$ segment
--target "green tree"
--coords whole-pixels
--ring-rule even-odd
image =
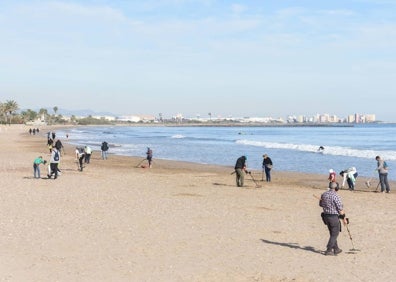
[[[58,109],[58,108],[56,105],[54,108],[53,106],[53,110],[56,116]]]
[[[5,122],[6,121],[5,108],[5,107],[4,103],[0,102],[0,116],[4,118]]]
[[[24,122],[31,121],[35,120],[36,119],[38,115],[37,112],[34,111],[30,109],[25,110],[27,111],[22,111],[21,114],[22,118]]]
[[[8,123],[11,124],[12,115],[19,109],[19,107],[16,101],[12,100],[7,100],[3,105],[2,110],[6,116],[6,123],[8,118]]]

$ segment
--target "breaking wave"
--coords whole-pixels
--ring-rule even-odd
[[[387,160],[396,160],[396,151],[386,151],[370,150],[356,149],[347,147],[331,146],[326,146],[324,150],[319,152],[317,145],[307,144],[278,143],[274,142],[253,141],[249,140],[237,140],[236,143],[239,144],[259,147],[275,149],[293,150],[305,152],[318,153],[328,155],[343,156],[365,158],[370,159],[374,159],[376,155],[385,156]]]

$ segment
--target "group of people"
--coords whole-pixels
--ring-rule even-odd
[[[326,250],[323,254],[327,256],[334,256],[339,254],[343,251],[338,245],[337,239],[341,230],[341,220],[345,227],[349,223],[349,219],[346,216],[341,198],[338,193],[340,187],[336,179],[336,174],[334,170],[330,168],[328,177],[329,183],[328,190],[322,194],[319,200],[319,206],[324,210],[321,214],[322,221],[326,225],[329,232],[329,238],[326,246]],[[381,192],[390,193],[390,188],[389,183],[387,178],[388,174],[388,165],[380,156],[376,156],[377,166],[375,170],[379,175],[379,183],[381,186]],[[234,169],[236,170],[232,173],[236,173],[236,183],[237,187],[242,187],[244,184],[244,175],[247,173],[252,173],[247,170],[247,157],[243,155],[237,159]],[[339,174],[343,178],[342,187],[347,183],[350,190],[354,191],[358,173],[356,167],[351,167],[341,171]],[[267,154],[263,154],[263,164],[262,162],[263,176],[265,172],[267,182],[271,182],[271,177],[272,161]]]
[[[37,133],[38,135],[39,131],[39,128],[32,128],[34,129],[30,128],[29,130],[29,134],[31,135],[35,135]]]
[[[348,186],[349,190],[353,191],[355,188],[356,180],[358,175],[356,167],[351,167],[341,171],[339,174],[343,179],[342,183],[341,188],[344,188],[346,183],[348,184]],[[329,187],[330,189],[330,184],[336,182],[336,174],[334,170],[330,168],[329,173],[328,179],[329,181]]]
[[[236,163],[234,167],[234,172],[236,175],[236,183],[237,187],[242,187],[244,184],[244,175],[248,173],[250,173],[247,168],[247,157],[244,155],[237,159]],[[265,173],[266,180],[267,182],[271,182],[271,172],[273,165],[271,158],[266,154],[263,155],[262,168],[262,179],[260,180],[264,181],[264,175]]]
[[[83,147],[77,146],[75,152],[76,159],[78,162],[78,168],[82,173],[84,166],[83,164],[89,164],[90,162],[91,157],[92,153],[92,150],[90,146],[85,146]]]
[[[62,142],[58,139],[54,142],[56,136],[55,132],[47,132],[47,143],[51,155],[50,158],[48,172],[47,177],[56,179],[60,173],[59,165],[61,156],[63,150],[63,146]],[[77,146],[75,150],[75,155],[78,165],[78,170],[82,172],[85,164],[89,164],[93,150],[90,146]],[[40,156],[33,160],[33,170],[34,178],[41,178],[40,164],[45,164],[48,162]],[[107,160],[108,156],[109,144],[104,140],[101,145],[101,156],[103,160]],[[148,167],[151,168],[152,166],[153,153],[152,149],[148,147],[146,153],[146,159],[148,163]]]
[[[59,164],[64,148],[62,143],[59,138],[54,142],[56,136],[55,132],[47,132],[47,145],[51,154],[48,167],[48,172],[47,177],[56,179],[60,174]],[[89,164],[91,159],[92,151],[91,147],[87,146],[81,147],[77,146],[75,151],[75,155],[78,163],[78,170],[83,171],[84,165],[82,164]],[[33,172],[34,178],[41,178],[41,174],[40,167],[41,164],[47,164],[47,160],[44,160],[42,156],[36,157],[33,162]],[[107,152],[109,148],[107,142],[104,141],[101,146],[102,154],[102,159],[107,159]]]
[[[375,160],[377,161],[377,166],[375,170],[379,176],[379,185],[381,185],[381,193],[390,193],[390,188],[388,180],[388,166],[386,162],[380,156],[376,156]],[[341,171],[339,174],[343,179],[342,183],[341,188],[344,188],[347,182],[349,190],[354,191],[355,189],[356,181],[358,174],[356,167],[351,167]],[[336,182],[336,174],[334,170],[330,168],[328,177],[329,183],[329,189],[331,184]]]
[[[329,174],[329,186],[328,190],[322,194],[319,201],[319,205],[323,210],[321,216],[324,223],[327,227],[330,235],[324,255],[337,255],[342,252],[338,245],[337,239],[341,229],[340,218],[345,226],[349,224],[349,220],[346,216],[341,199],[337,191],[339,190],[339,186],[335,179],[336,175],[333,169],[330,169]],[[376,156],[377,166],[375,170],[378,172],[379,178],[379,183],[381,186],[381,193],[390,193],[390,188],[389,183],[387,178],[388,174],[388,164],[380,156]],[[346,178],[350,190],[354,190],[357,173],[355,166],[339,172],[343,178],[343,182],[342,186],[344,186]]]

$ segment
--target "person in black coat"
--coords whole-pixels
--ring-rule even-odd
[[[236,183],[237,187],[242,187],[244,183],[244,175],[247,171],[247,169],[246,160],[247,160],[246,156],[242,156],[237,159],[234,169],[235,169],[236,177]]]
[[[262,168],[263,168],[262,181],[264,181],[264,172],[265,174],[267,183],[271,181],[271,170],[273,166],[273,164],[271,158],[266,154],[263,155],[263,159]]]

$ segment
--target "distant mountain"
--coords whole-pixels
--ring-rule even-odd
[[[96,112],[92,110],[89,109],[75,110],[58,109],[58,111],[57,113],[65,116],[69,116],[73,115],[78,116],[113,116],[115,117],[119,115],[109,112]],[[53,108],[52,111],[53,113]]]

